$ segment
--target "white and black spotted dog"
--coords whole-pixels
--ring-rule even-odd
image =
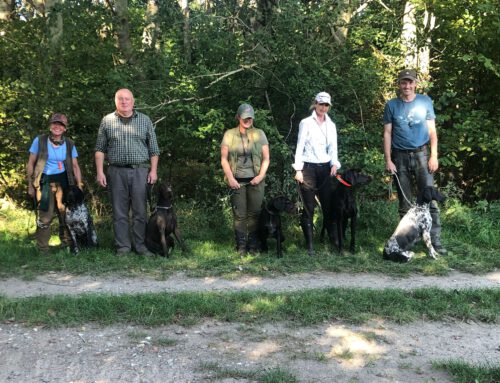
[[[80,246],[87,247],[96,247],[98,243],[96,230],[95,229],[92,218],[84,201],[84,194],[81,189],[74,185],[75,186],[70,186],[65,194],[65,201],[66,210],[65,221],[71,237],[71,251],[76,254],[80,251]]]
[[[417,198],[416,205],[411,208],[400,221],[396,229],[384,247],[383,256],[384,259],[396,262],[409,262],[415,253],[410,250],[416,242],[422,238],[429,251],[429,255],[435,259],[439,256],[432,244],[430,232],[432,225],[432,220],[429,208],[430,203],[434,200],[442,203],[446,198],[434,187],[426,186],[421,192]]]

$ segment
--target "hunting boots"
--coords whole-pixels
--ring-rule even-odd
[[[310,257],[314,256],[313,243],[313,228],[312,223],[308,222],[304,222],[300,224],[303,231],[306,244],[307,253]]]
[[[240,256],[245,256],[246,254],[247,248],[246,233],[235,230],[235,234],[236,250]]]
[[[248,252],[253,255],[254,254],[258,253],[260,249],[257,233],[258,232],[250,232],[248,235]]]
[[[442,245],[440,237],[441,231],[440,214],[435,202],[431,202],[430,207],[430,213],[432,218],[431,237],[431,241],[434,248],[440,255],[447,255],[447,249]]]

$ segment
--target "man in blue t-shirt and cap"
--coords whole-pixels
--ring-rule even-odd
[[[435,115],[431,98],[425,95],[416,94],[417,74],[415,70],[405,69],[398,74],[399,96],[387,102],[385,106],[383,119],[384,123],[384,152],[386,168],[396,179],[399,202],[399,213],[401,217],[409,210],[412,199],[412,190],[413,182],[416,182],[417,193],[426,186],[434,186],[433,174],[438,168],[438,141],[435,123]],[[430,208],[432,218],[431,241],[438,254],[444,255],[448,252],[443,246],[440,239],[441,227],[438,206],[432,201]]]

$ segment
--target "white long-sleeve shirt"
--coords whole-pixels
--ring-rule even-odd
[[[336,165],[338,170],[341,166],[338,160],[337,137],[336,125],[326,113],[325,120],[320,125],[317,118],[316,111],[313,111],[311,115],[300,122],[298,138],[293,167],[296,171],[302,170],[305,162],[312,163],[324,163],[329,162],[331,166]]]

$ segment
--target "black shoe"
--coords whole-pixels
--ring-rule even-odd
[[[441,256],[447,255],[448,252],[447,249],[440,244],[436,244],[438,245],[433,245],[434,248],[438,254],[443,255]]]

